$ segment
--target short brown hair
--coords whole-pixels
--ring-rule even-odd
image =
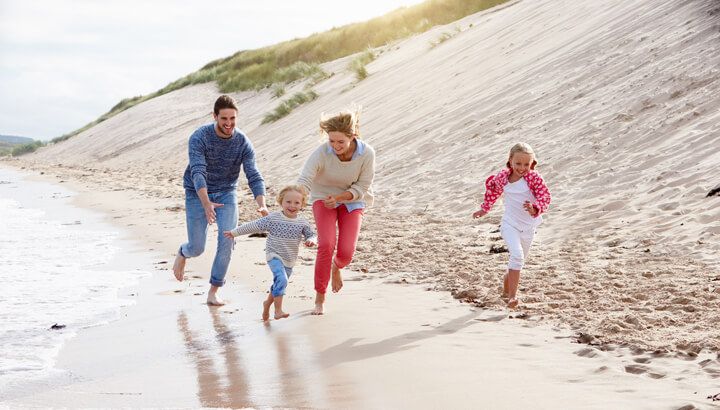
[[[216,101],[214,105],[214,109],[213,111],[215,115],[219,115],[220,110],[230,108],[238,111],[237,107],[236,102],[233,98],[228,95],[221,95]]]
[[[303,186],[297,185],[287,185],[281,190],[277,196],[277,203],[281,205],[285,195],[290,191],[294,191],[300,193],[302,197],[301,207],[305,207],[307,204],[307,199],[308,195],[307,191]]]

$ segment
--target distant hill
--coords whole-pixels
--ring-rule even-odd
[[[32,138],[16,136],[4,135],[0,135],[0,145],[20,145],[33,142],[34,141]]]

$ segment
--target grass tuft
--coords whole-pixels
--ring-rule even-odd
[[[261,123],[264,124],[274,122],[288,115],[293,109],[302,104],[315,100],[319,96],[313,89],[308,91],[295,93],[291,98],[278,105],[272,113],[266,114]]]

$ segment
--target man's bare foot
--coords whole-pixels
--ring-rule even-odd
[[[289,317],[289,313],[283,312],[285,311],[279,310],[281,311],[275,311],[274,318],[277,320]]]
[[[212,295],[208,295],[207,302],[208,305],[213,306],[222,306],[226,304],[226,302],[215,295],[214,294]]]
[[[323,304],[321,303],[316,303],[315,306],[314,310],[311,313],[311,315],[323,315]]]
[[[342,287],[343,287],[343,283],[340,269],[336,266],[334,262],[332,263],[331,276],[331,283],[332,281],[331,287],[333,292],[335,293],[339,292]]]
[[[507,303],[508,308],[513,309],[517,307],[519,303],[518,299],[516,297],[512,297],[511,299],[510,297]]]
[[[183,281],[184,277],[184,272],[185,268],[186,258],[184,257],[178,252],[174,262],[173,269],[174,274],[175,278],[179,281]]]
[[[266,300],[263,303],[262,321],[268,321],[269,319],[269,311],[271,304],[272,306],[272,301]]]

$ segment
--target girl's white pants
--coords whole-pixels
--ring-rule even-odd
[[[528,257],[531,245],[533,241],[535,233],[535,227],[528,227],[521,230],[503,221],[501,224],[500,232],[502,237],[505,241],[510,254],[510,257],[508,265],[508,270],[521,270],[524,264],[525,259]]]

